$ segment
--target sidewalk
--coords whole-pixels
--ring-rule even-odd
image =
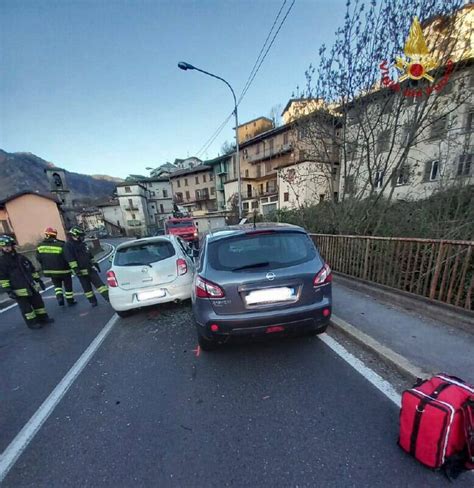
[[[407,359],[416,366],[428,372],[443,372],[460,377],[474,384],[474,323],[473,334],[437,321],[373,297],[364,292],[360,292],[338,283],[336,276],[333,283],[334,315],[342,319],[369,336]]]

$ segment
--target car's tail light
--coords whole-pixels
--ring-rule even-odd
[[[178,276],[181,276],[187,273],[187,264],[185,260],[181,258],[179,258],[176,263],[177,265],[177,272]]]
[[[107,282],[109,287],[118,287],[118,282],[115,275],[114,271],[108,271],[106,277],[107,275]]]
[[[313,281],[313,285],[316,287],[323,285],[324,285],[331,282],[333,277],[332,272],[328,264],[324,264],[323,268],[321,269],[315,277]]]
[[[195,290],[197,298],[224,298],[225,294],[221,287],[202,278],[199,275],[196,279],[196,290]]]

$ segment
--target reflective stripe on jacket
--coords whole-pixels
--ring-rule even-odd
[[[37,258],[43,270],[43,274],[46,276],[54,276],[68,274],[72,272],[65,257],[64,250],[65,242],[60,240],[50,238],[42,241],[37,248],[36,253]]]

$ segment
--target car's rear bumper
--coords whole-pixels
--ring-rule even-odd
[[[174,284],[149,287],[141,289],[124,290],[119,288],[109,288],[109,295],[112,308],[117,311],[125,311],[148,306],[153,305],[189,299],[191,297],[192,281],[188,281]],[[152,291],[164,288],[166,295],[162,297],[143,300],[139,301],[137,297],[138,292],[143,291]]]
[[[195,321],[200,334],[208,339],[216,339],[231,336],[254,335],[259,335],[273,333],[273,327],[279,326],[283,329],[277,332],[289,332],[303,330],[320,329],[324,329],[329,322],[331,310],[331,300],[324,300],[318,303],[307,306],[276,311],[274,310],[267,312],[249,313],[233,315],[220,315],[210,312],[204,316],[200,316],[195,313]],[[217,325],[219,329],[217,332],[211,331],[211,325]]]

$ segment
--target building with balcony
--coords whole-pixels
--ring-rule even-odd
[[[190,214],[198,216],[217,211],[217,199],[214,170],[212,166],[201,164],[194,167],[176,171],[170,175],[170,179],[173,196],[173,200],[175,204],[182,207]]]
[[[148,236],[150,224],[153,225],[148,209],[148,200],[149,192],[147,188],[143,183],[135,182],[123,182],[117,186],[117,196],[121,210],[123,214],[124,226],[126,235],[131,236]]]
[[[225,184],[229,177],[230,167],[232,163],[232,158],[236,156],[231,154],[227,154],[213,159],[205,161],[205,165],[210,166],[212,169],[214,176],[214,182],[216,198],[217,208],[218,211],[226,211],[226,205]]]

